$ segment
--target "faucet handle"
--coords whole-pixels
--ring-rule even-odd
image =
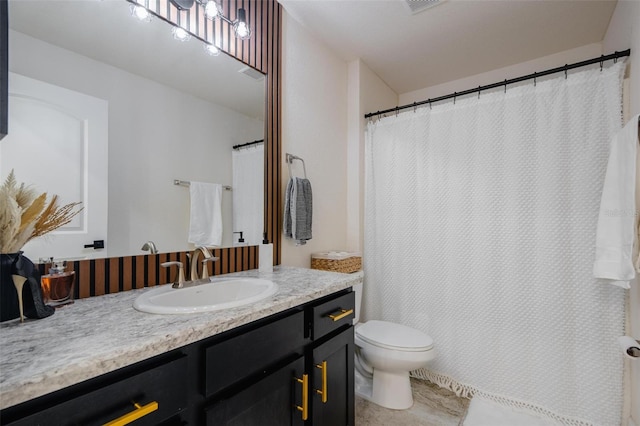
[[[220,257],[212,257],[214,256],[203,259],[202,262],[203,268],[201,277],[204,279],[209,278],[209,273],[208,269],[207,262],[211,262],[218,261]]]
[[[168,261],[170,262],[165,262],[161,263],[161,266],[167,268],[173,266],[178,266],[179,270],[178,271],[178,278],[177,282],[174,282],[172,286],[174,288],[181,288],[184,286],[185,280],[184,270],[183,263],[178,261]]]

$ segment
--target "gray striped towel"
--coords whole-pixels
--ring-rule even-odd
[[[297,244],[302,245],[312,238],[312,191],[310,181],[305,178],[292,177],[288,182],[285,195],[284,218],[283,225],[285,236],[297,240]]]

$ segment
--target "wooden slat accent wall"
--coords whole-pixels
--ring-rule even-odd
[[[153,13],[170,22],[181,25],[196,37],[214,43],[223,51],[266,75],[265,136],[265,226],[268,240],[274,244],[274,264],[281,264],[281,219],[282,215],[281,172],[281,37],[282,7],[276,0],[222,0],[224,15],[232,20],[236,18],[237,9],[242,7],[246,10],[248,23],[252,31],[252,38],[243,41],[236,38],[230,25],[222,21],[211,21],[205,18],[201,7],[196,4],[190,10],[180,11],[167,0],[129,0],[148,7]],[[187,252],[121,257],[70,262],[67,269],[76,271],[75,298],[81,298],[95,296],[173,282],[175,271],[160,267],[160,263],[172,260],[182,261],[188,272]],[[211,275],[215,275],[258,268],[258,246],[216,249],[212,254],[221,260],[210,265]],[[40,272],[44,273],[45,266],[40,264]]]

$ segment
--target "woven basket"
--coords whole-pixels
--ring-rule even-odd
[[[332,255],[329,253],[318,253],[311,255],[311,268],[315,269],[335,272],[348,273],[359,271],[362,267],[362,259],[359,254],[351,253],[344,255]]]

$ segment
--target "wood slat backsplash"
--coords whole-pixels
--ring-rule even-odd
[[[236,18],[237,9],[242,7],[246,10],[248,23],[253,35],[249,40],[240,40],[236,38],[230,25],[220,20],[212,21],[205,19],[201,7],[196,4],[189,10],[179,11],[167,0],[130,0],[148,8],[161,17],[173,23],[178,24],[200,39],[215,43],[221,50],[250,66],[266,74],[265,143],[265,226],[268,240],[274,244],[274,264],[281,264],[281,225],[282,195],[280,190],[281,182],[281,36],[282,6],[276,0],[222,0],[224,14],[232,20]],[[168,261],[182,261],[188,272],[187,251],[163,254],[132,256],[69,262],[67,269],[76,271],[75,298],[84,298],[168,283],[174,279],[175,269],[161,268],[160,263]],[[214,256],[220,257],[220,261],[210,264],[210,275],[216,275],[258,268],[258,246],[217,249],[212,252]],[[45,274],[45,265],[39,265],[41,274]]]
[[[183,263],[187,277],[190,266],[187,256],[187,252],[176,252],[159,254],[106,258],[68,262],[66,271],[76,271],[76,282],[74,290],[74,299],[97,296],[164,284],[174,282],[177,276],[177,268],[163,268],[160,263],[171,261],[179,261]],[[258,268],[258,246],[244,246],[212,250],[213,256],[220,257],[219,261],[208,264],[210,276]],[[38,265],[40,273],[44,275],[47,264]]]

